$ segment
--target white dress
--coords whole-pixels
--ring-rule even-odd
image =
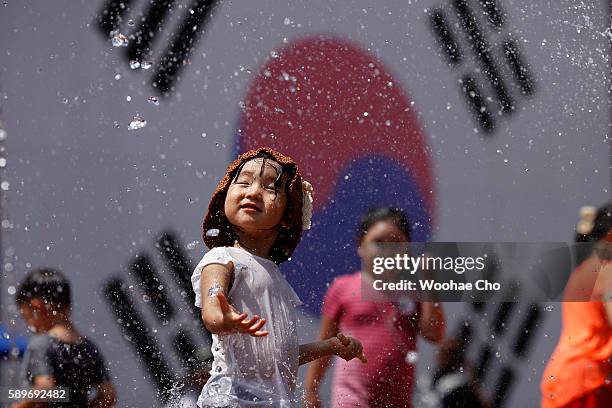
[[[196,295],[195,305],[202,308],[202,295],[200,291],[200,280],[203,267],[214,263],[226,265],[231,261],[234,265],[234,282],[228,293],[229,302],[240,312],[245,312],[251,317],[256,314],[267,320],[262,330],[268,330],[269,334],[264,337],[254,337],[240,333],[219,336],[212,333],[212,352],[214,359],[210,378],[204,386],[198,401],[198,407],[258,407],[262,406],[285,407],[298,406],[295,393],[299,361],[299,348],[296,323],[297,319],[295,307],[302,303],[273,261],[254,255],[243,249],[231,247],[216,247],[207,252],[195,269],[191,278],[193,289]]]

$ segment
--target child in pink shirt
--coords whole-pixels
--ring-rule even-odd
[[[377,302],[361,299],[361,271],[337,277],[326,294],[323,304],[320,339],[333,337],[340,331],[359,338],[368,357],[366,365],[352,361],[337,361],[332,388],[331,407],[410,407],[414,370],[409,357],[416,349],[417,335],[421,334],[425,339],[436,343],[442,340],[444,333],[444,316],[440,306],[429,302]],[[377,208],[369,211],[362,221],[358,241],[358,253],[364,259],[364,245],[379,242],[408,242],[410,237],[408,220],[400,210],[389,208]],[[307,408],[317,408],[321,406],[318,390],[332,357],[326,357],[311,364],[306,377],[305,387]]]

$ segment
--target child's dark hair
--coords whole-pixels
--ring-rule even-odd
[[[593,228],[589,235],[589,241],[593,242],[597,242],[603,239],[612,229],[612,202],[598,209],[595,219],[593,223]]]
[[[31,271],[25,278],[20,285],[16,295],[16,303],[19,305],[26,305],[36,298],[40,299],[46,304],[50,306],[51,310],[59,310],[65,308],[69,308],[71,304],[71,294],[70,285],[66,277],[60,271],[50,268],[41,268]]]
[[[373,208],[370,208],[362,219],[358,231],[357,239],[360,244],[367,232],[375,223],[382,221],[391,221],[406,235],[407,241],[410,241],[410,224],[408,219],[404,212],[401,209],[392,207],[377,207]]]
[[[283,219],[287,226],[280,229],[278,236],[269,253],[269,257],[278,264],[289,259],[300,241],[302,232],[302,204],[303,200],[302,179],[296,164],[291,158],[283,155],[267,147],[263,147],[243,153],[229,165],[225,175],[218,185],[212,196],[208,209],[203,222],[203,239],[206,245],[210,249],[221,246],[233,246],[237,237],[224,212],[225,199],[230,185],[246,161],[261,157],[271,160],[281,165],[283,174],[288,174],[285,189],[287,196],[287,205]],[[218,233],[212,234],[206,232],[218,229]]]

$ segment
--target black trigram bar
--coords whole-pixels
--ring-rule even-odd
[[[462,78],[462,90],[469,107],[473,114],[477,119],[483,131],[490,133],[494,130],[495,126],[494,120],[484,99],[483,99],[482,94],[474,78],[471,75],[467,75]]]
[[[508,393],[512,386],[515,380],[515,374],[513,370],[509,367],[505,366],[502,370],[495,386],[495,395],[493,399],[492,407],[500,408],[504,406]]]
[[[110,33],[118,29],[123,16],[129,11],[130,5],[134,0],[109,0],[98,15],[97,22],[98,27],[106,36],[110,36]]]
[[[482,346],[478,360],[478,364],[477,364],[475,372],[475,376],[478,381],[482,381],[484,378],[488,368],[490,364],[493,353],[490,347],[486,344]]]
[[[160,397],[163,401],[168,397],[174,381],[172,374],[158,347],[157,342],[149,334],[149,328],[146,327],[143,318],[138,313],[126,292],[125,285],[120,278],[112,278],[104,284],[103,291],[105,298],[118,322],[122,332],[136,352],[139,361],[143,363],[155,384]]]
[[[484,12],[487,16],[490,23],[496,27],[500,28],[504,25],[505,21],[503,10],[499,4],[496,0],[480,0],[480,3],[483,8]]]
[[[156,246],[174,273],[174,277],[180,289],[186,293],[190,299],[190,304],[193,304],[193,292],[190,278],[193,268],[188,262],[186,257],[180,246],[174,232],[167,231],[162,233],[157,241]]]
[[[488,43],[479,27],[476,19],[466,0],[453,0],[453,4],[462,23],[463,27],[466,32],[482,68],[497,95],[502,112],[509,112],[513,110],[513,101],[506,88],[491,55]]]
[[[134,60],[141,62],[151,55],[151,46],[157,34],[160,33],[166,17],[168,13],[173,7],[175,0],[154,0],[146,12],[138,27],[133,34],[134,39],[130,41],[126,52],[130,61]]]
[[[191,337],[189,333],[182,329],[179,329],[173,339],[173,345],[182,362],[182,367],[187,368],[194,366],[197,361],[195,355],[197,350],[197,346]]]
[[[204,30],[214,5],[220,0],[195,0],[193,5],[187,13],[186,17],[180,26],[178,35],[174,35],[170,41],[170,45],[162,57],[157,70],[153,78],[152,84],[162,94],[167,94],[171,89],[197,41]]]
[[[138,254],[131,264],[131,269],[138,279],[145,296],[148,296],[150,301],[148,302],[153,309],[156,315],[162,323],[173,317],[174,311],[167,294],[167,290],[160,279],[148,257],[146,255]]]
[[[156,244],[161,254],[165,259],[168,265],[174,274],[174,279],[178,286],[182,296],[186,296],[190,307],[190,311],[194,320],[197,321],[202,332],[210,338],[210,335],[206,329],[201,318],[200,309],[194,305],[194,296],[190,278],[193,268],[189,263],[174,233],[168,231],[161,234]]]
[[[457,329],[455,335],[463,344],[468,345],[470,342],[473,336],[473,331],[472,326],[470,321],[466,320],[464,320]]]
[[[498,307],[495,315],[491,324],[493,334],[498,335],[503,334],[507,326],[506,324],[508,321],[512,311],[517,304],[513,302],[501,302]]]
[[[480,313],[484,310],[486,306],[486,302],[475,302],[471,304],[473,308],[476,312]]]
[[[536,331],[536,329],[541,318],[541,313],[537,305],[531,305],[530,309],[521,326],[516,336],[513,350],[515,355],[522,358],[526,356],[528,349]]]
[[[514,76],[520,87],[523,94],[526,95],[532,95],[534,91],[534,80],[521,55],[518,44],[513,38],[505,40],[503,45],[505,57],[506,57],[508,64],[512,69]]]
[[[432,29],[437,38],[439,45],[444,52],[449,63],[453,65],[461,63],[462,55],[459,46],[449,26],[445,16],[441,9],[434,9],[430,16],[430,21]]]

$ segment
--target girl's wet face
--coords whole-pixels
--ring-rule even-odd
[[[255,233],[278,228],[285,212],[287,201],[285,186],[287,176],[283,175],[281,165],[273,160],[261,158],[255,158],[245,163],[229,186],[224,206],[225,215],[231,224],[236,226],[247,232]]]

